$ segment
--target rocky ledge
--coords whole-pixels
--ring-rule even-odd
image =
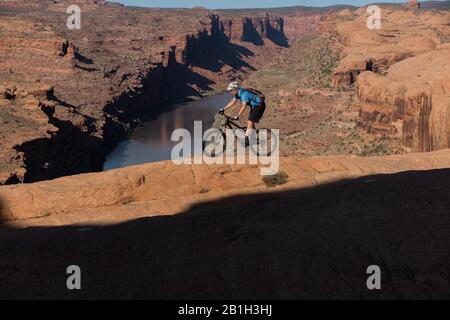
[[[103,172],[86,174],[29,184],[0,187],[0,207],[1,219],[14,226],[41,225],[62,225],[76,223],[108,223],[124,221],[141,217],[171,215],[181,212],[198,202],[211,201],[234,195],[245,194],[260,194],[298,189],[306,189],[343,180],[382,174],[389,174],[414,170],[426,170],[450,168],[450,150],[431,153],[413,154],[366,158],[350,156],[313,157],[309,158],[281,157],[280,169],[289,176],[288,184],[269,189],[264,182],[258,166],[242,165],[176,165],[171,162],[155,163]]]

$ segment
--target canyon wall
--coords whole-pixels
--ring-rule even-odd
[[[242,20],[242,32],[240,38],[241,42],[242,41],[250,42],[256,45],[263,45],[266,38],[267,39],[280,46],[287,47],[288,45],[288,40],[286,36],[284,31],[285,23],[284,18],[280,17],[270,17],[268,13],[265,17],[252,18],[250,17],[244,17]]]
[[[68,30],[65,23],[67,15],[65,11],[70,1],[12,1],[0,2],[2,13],[0,41],[0,116],[3,120],[0,129],[1,160],[0,169],[0,184],[31,182],[84,172],[101,170],[105,155],[112,149],[116,142],[146,117],[157,114],[168,104],[203,95],[209,91],[224,88],[227,82],[241,79],[271,61],[280,48],[287,45],[283,18],[267,15],[251,18],[244,11],[220,16],[202,8],[192,10],[136,9],[89,0],[79,3],[82,11],[82,29]],[[246,37],[251,28],[264,40],[264,45],[256,45]]]
[[[370,30],[367,26],[366,7],[355,10],[344,10],[326,19],[321,27],[323,31],[336,38],[342,53],[342,60],[333,73],[333,84],[337,87],[350,87],[355,85],[359,100],[357,104],[360,115],[357,124],[369,132],[399,138],[407,150],[424,152],[449,148],[450,133],[447,113],[450,106],[450,97],[448,93],[449,73],[448,65],[449,57],[450,13],[447,11],[423,11],[406,7],[400,8],[382,7],[382,19],[381,29]]]
[[[414,151],[426,152],[450,147],[450,70],[448,62],[450,58],[450,46],[443,48],[402,61],[392,66],[385,77],[371,72],[364,72],[357,78],[357,92],[361,102],[360,110],[361,126],[390,135],[399,135],[404,145]]]

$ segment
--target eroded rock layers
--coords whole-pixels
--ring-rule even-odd
[[[238,79],[267,64],[282,44],[278,39],[284,39],[282,18],[273,18],[269,15],[253,18],[264,22],[264,47],[245,40],[242,18],[246,12],[232,12],[223,17],[201,8],[190,10],[174,10],[131,8],[99,1],[87,0],[78,3],[81,9],[81,30],[69,30],[66,25],[68,1],[19,1],[9,0],[0,2],[0,110],[0,184],[36,181],[85,172],[101,170],[105,155],[126,132],[145,117],[159,112],[167,104],[193,97],[200,97],[207,92],[221,87],[231,79]]]
[[[329,17],[322,26],[328,32],[336,37],[342,50],[342,59],[338,67],[334,70],[333,83],[336,87],[344,87],[356,85],[359,102],[360,117],[358,125],[370,132],[383,135],[398,136],[406,148],[412,151],[425,152],[449,148],[450,134],[448,116],[450,105],[450,74],[449,70],[450,52],[450,15],[449,11],[423,10],[410,10],[406,6],[402,8],[381,7],[381,29],[368,29],[366,7],[355,10],[345,10]]]

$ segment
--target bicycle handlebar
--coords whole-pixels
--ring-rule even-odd
[[[219,110],[219,115],[221,115],[225,117],[229,120],[237,121],[235,120],[238,120],[234,118],[236,117],[231,117],[227,115],[226,115],[224,110]]]
[[[226,115],[224,110],[220,110],[219,113],[219,115],[223,116],[230,120],[234,120],[234,118],[227,115]]]

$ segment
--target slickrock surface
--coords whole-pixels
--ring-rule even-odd
[[[252,194],[271,191],[265,185],[259,171],[258,166],[240,165],[218,165],[214,166],[200,165],[175,165],[171,162],[162,162],[98,173],[87,174],[61,178],[54,180],[22,185],[0,187],[1,216],[3,220],[30,220],[19,221],[17,225],[57,225],[74,223],[122,221],[144,216],[165,215],[175,214],[200,201],[207,201],[237,194]],[[306,188],[341,180],[377,174],[388,174],[411,170],[425,170],[450,168],[450,150],[432,153],[368,158],[341,156],[335,157],[319,157],[305,158],[285,157],[281,158],[281,170],[289,175],[289,182],[276,191],[286,191],[297,188]],[[42,218],[36,220],[29,218]]]
[[[431,153],[374,158],[338,157],[303,159],[283,159],[281,168],[289,174],[288,185],[269,189],[263,186],[256,167],[175,167],[166,163],[149,165],[96,174],[90,174],[27,185],[0,186],[0,204],[3,215],[50,215],[39,219],[10,222],[0,228],[0,298],[129,299],[345,299],[449,299],[450,248],[449,197],[450,187],[449,150]],[[66,287],[66,268],[74,264],[80,266],[82,273],[82,290],[69,291]],[[381,290],[367,290],[367,267],[376,264],[381,268]]]

